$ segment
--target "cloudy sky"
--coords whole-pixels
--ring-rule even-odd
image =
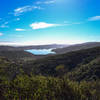
[[[51,43],[66,44],[80,43],[87,42],[100,41],[100,1],[98,0],[0,0],[0,44],[9,45],[24,45],[47,44],[53,44]]]

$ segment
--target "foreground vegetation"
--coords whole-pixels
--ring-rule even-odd
[[[85,50],[81,50],[60,55],[57,55],[49,57],[35,61],[25,62],[18,63],[17,61],[15,62],[12,61],[7,58],[3,57],[0,57],[0,100],[100,100],[100,52],[100,47],[95,47],[97,48],[93,48]]]
[[[51,77],[37,76],[29,76],[22,74],[24,75],[18,75],[15,79],[11,81],[3,80],[2,81],[0,84],[0,99],[3,100],[100,100],[100,82],[99,80],[97,81],[88,82],[84,81],[79,83],[77,82],[70,81],[64,78],[63,79]]]

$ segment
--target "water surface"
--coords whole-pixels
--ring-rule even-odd
[[[53,49],[32,49],[30,50],[26,50],[26,51],[31,53],[35,55],[45,55],[50,54],[54,54],[56,53],[51,50]]]

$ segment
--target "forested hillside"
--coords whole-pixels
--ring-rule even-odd
[[[0,56],[5,57],[12,61],[17,62],[22,62],[27,61],[34,60],[38,59],[43,58],[46,56],[44,55],[34,55],[28,52],[21,50],[4,50],[0,51]]]
[[[47,76],[60,76],[60,72],[62,76],[63,75],[70,71],[71,71],[78,67],[78,68],[82,65],[90,63],[91,61],[99,57],[100,57],[100,47],[96,47],[96,48],[87,49],[85,50],[81,50],[77,51],[64,54],[51,56],[52,57],[47,57],[43,59],[38,60],[34,62],[35,61],[28,62],[27,64],[27,61],[24,65],[25,72],[29,73],[27,72],[29,71],[30,72],[32,69],[33,71],[33,73],[37,74],[41,74]]]
[[[72,80],[82,81],[83,80],[91,81],[92,80],[96,80],[100,79],[100,56],[98,57],[86,64],[81,64],[79,67],[75,68],[76,69],[68,73],[68,77]]]
[[[6,57],[0,57],[0,99],[3,100],[100,100],[100,52],[100,47],[96,47],[94,48],[82,50],[77,51],[63,54],[59,55],[55,55],[41,59],[30,61],[25,61],[22,63],[18,63],[17,61],[13,62],[13,61]]]

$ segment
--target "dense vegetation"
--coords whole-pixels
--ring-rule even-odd
[[[90,63],[93,60],[99,57],[100,57],[100,47],[96,47],[96,48],[87,49],[85,50],[81,50],[74,52],[67,53],[65,54],[57,55],[49,57],[35,61],[28,62],[28,63],[26,62],[23,66],[24,71],[27,73],[29,73],[30,71],[34,72],[32,73],[38,75],[40,74],[46,76],[63,76],[64,74],[68,74],[67,73],[72,71],[77,68],[78,68],[79,70],[80,66]],[[62,70],[58,68],[56,67],[61,66],[62,66]]]
[[[72,71],[67,74],[67,75],[70,79],[79,81],[82,80],[88,80],[86,81],[96,80],[100,79],[100,55],[99,57],[91,61],[87,64],[80,65],[80,67],[78,67]]]
[[[98,81],[88,82],[84,81],[80,83],[67,80],[68,79],[63,79],[51,77],[37,76],[33,76],[31,75],[30,77],[26,75],[22,74],[20,75],[18,75],[14,80],[10,81],[2,81],[0,84],[0,99],[3,100],[100,100],[100,81]]]
[[[95,47],[97,48],[86,49],[59,55],[56,55],[44,58],[45,59],[41,59],[30,61],[26,61],[19,63],[18,64],[17,60],[13,61],[8,59],[10,58],[6,57],[0,57],[0,100],[100,100],[100,52],[100,47]]]

